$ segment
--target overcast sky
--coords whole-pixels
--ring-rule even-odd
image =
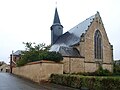
[[[51,35],[50,26],[52,25],[53,21],[56,4],[56,1],[57,1],[57,5],[58,11],[60,17],[61,23],[64,27],[64,32],[68,31],[70,29],[87,18],[93,15],[94,15],[98,10],[100,14],[110,42],[113,46],[114,50],[114,59],[120,59],[120,10],[120,0],[6,0],[0,0],[0,60],[4,61],[8,63],[11,52],[14,50],[14,52],[18,50],[24,50],[25,48],[22,42],[28,42],[43,43],[43,42],[47,44],[48,46],[51,42]]]

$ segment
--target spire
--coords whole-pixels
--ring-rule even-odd
[[[60,21],[57,9],[56,7],[55,12],[53,24],[57,24],[55,23],[61,24]]]
[[[58,13],[57,9],[56,7],[54,16],[53,25],[50,27],[51,31],[51,45],[52,45],[57,41],[58,37],[60,37],[63,33],[63,26],[61,25]]]

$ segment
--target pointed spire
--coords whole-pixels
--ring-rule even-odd
[[[63,26],[61,25],[58,13],[57,8],[55,8],[55,12],[54,16],[53,25],[50,27],[51,31],[51,44],[52,46],[63,33]]]
[[[55,12],[53,24],[57,24],[55,23],[61,24],[60,21],[57,9],[56,7]]]

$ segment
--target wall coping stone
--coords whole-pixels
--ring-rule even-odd
[[[62,62],[57,62],[46,60],[39,60],[41,61],[30,62],[25,65],[29,65],[42,63],[50,63],[57,64],[55,63],[62,64],[64,63]]]

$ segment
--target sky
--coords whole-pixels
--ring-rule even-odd
[[[0,0],[0,61],[4,61],[7,63],[9,63],[10,58],[9,58],[12,51],[23,50],[25,49],[23,42],[34,42],[38,44],[41,43],[45,43],[46,45],[50,45],[51,41],[51,33],[50,26],[52,25],[54,16],[55,8],[57,7],[61,23],[64,27],[64,32],[68,31],[69,30],[87,18],[93,15],[98,11],[99,11],[101,17],[106,31],[108,37],[110,42],[113,46],[113,50],[114,60],[116,60],[120,59],[120,30],[120,0]]]

